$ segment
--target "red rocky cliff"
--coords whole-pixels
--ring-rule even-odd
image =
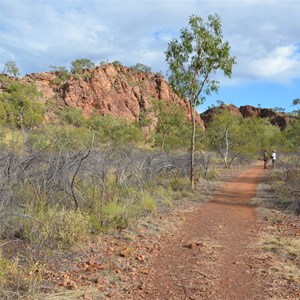
[[[205,124],[209,123],[213,118],[213,116],[225,110],[232,112],[234,115],[241,116],[245,118],[249,117],[268,118],[272,124],[284,129],[287,125],[292,117],[284,113],[277,112],[272,109],[264,108],[259,108],[248,105],[239,107],[239,108],[231,104],[229,105],[223,104],[223,105],[216,107],[211,108],[200,115]]]
[[[87,70],[78,78],[70,78],[62,85],[54,84],[55,80],[60,73],[39,73],[27,75],[22,79],[25,81],[35,82],[38,88],[43,94],[46,101],[55,101],[64,105],[82,109],[85,115],[89,115],[94,112],[104,115],[110,115],[134,121],[139,120],[140,114],[149,112],[152,99],[164,99],[167,103],[174,102],[181,106],[189,119],[190,111],[188,102],[178,97],[172,90],[164,78],[160,75],[135,71],[130,68],[119,65],[107,64],[107,65],[96,67],[95,69]],[[197,115],[197,123],[204,129],[203,121]]]

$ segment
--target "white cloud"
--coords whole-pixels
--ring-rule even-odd
[[[296,45],[300,40],[300,33],[298,29],[298,17],[300,13],[300,6],[296,0],[268,0],[264,1],[252,0],[237,1],[227,0],[203,0],[199,1],[179,0],[147,0],[141,1],[135,0],[111,1],[78,1],[72,0],[50,1],[21,0],[7,1],[0,0],[1,17],[0,22],[0,41],[1,64],[14,58],[23,73],[35,72],[49,70],[49,65],[69,65],[71,61],[77,58],[89,58],[97,62],[104,60],[119,60],[126,65],[132,65],[138,62],[148,65],[155,71],[166,70],[166,66],[164,54],[168,41],[179,33],[180,28],[186,26],[190,15],[196,14],[206,18],[208,14],[217,13],[221,16],[224,34],[224,38],[230,42],[233,55],[237,57],[238,64],[234,69],[231,83],[265,80],[286,83],[299,76],[299,59]]]
[[[295,77],[300,77],[300,57],[298,51],[299,49],[294,45],[290,45],[288,46],[281,46],[276,48],[271,52],[267,55],[261,58],[256,59],[252,61],[251,66],[252,71],[256,77],[260,78],[264,78],[268,80],[283,82],[287,82],[291,81]]]

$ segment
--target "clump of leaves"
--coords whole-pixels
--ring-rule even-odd
[[[3,87],[3,91],[0,95],[0,125],[8,126],[15,128],[32,128],[39,125],[43,122],[45,109],[43,104],[40,100],[41,95],[38,91],[35,85],[30,83],[21,83],[17,81],[11,79],[3,75],[0,75],[0,82]]]
[[[74,126],[79,127],[85,125],[85,121],[86,121],[84,116],[82,110],[72,107],[67,107],[60,113],[61,121]]]

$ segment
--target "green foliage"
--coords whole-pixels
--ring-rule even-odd
[[[220,17],[217,15],[209,15],[206,23],[201,17],[193,15],[189,19],[189,28],[182,28],[179,39],[174,39],[168,44],[168,48],[165,53],[170,72],[169,82],[172,87],[181,97],[185,98],[189,101],[191,112],[192,131],[191,132],[191,172],[190,177],[192,189],[194,188],[195,180],[195,150],[196,106],[205,100],[206,96],[218,91],[219,82],[213,77],[219,69],[225,76],[230,77],[232,72],[232,68],[235,63],[235,58],[230,56],[230,47],[228,42],[223,42],[222,31]]]
[[[19,73],[19,69],[14,61],[7,61],[5,64],[4,68],[2,72],[2,73],[7,75],[10,76],[17,76],[21,73]]]
[[[147,73],[151,73],[151,68],[141,63],[138,63],[130,68],[133,70]]]
[[[217,180],[220,176],[220,172],[216,169],[211,169],[213,170],[209,170],[204,176],[204,174],[200,174],[202,175],[201,177],[207,180]]]
[[[112,62],[113,65],[118,66],[122,65],[120,61],[116,60]]]
[[[176,176],[174,177],[173,177],[170,183],[170,186],[172,190],[176,192],[179,191],[183,191],[190,190],[190,186],[187,178],[186,177]]]
[[[87,69],[94,68],[95,66],[94,62],[93,62],[89,59],[84,58],[82,59],[76,59],[76,60],[71,62],[71,73],[78,74],[82,74],[85,69]]]
[[[109,61],[107,60],[103,61],[100,61],[99,66],[104,66],[109,64]]]
[[[37,90],[36,86],[32,84],[28,83],[21,83],[11,79],[7,78],[2,75],[0,78],[1,83],[4,88],[3,92],[0,95],[0,118],[1,116],[0,124],[7,126],[21,128],[31,128],[37,126],[41,124],[44,118],[44,104],[40,100],[40,94]]]
[[[235,58],[230,56],[230,47],[228,43],[222,41],[222,33],[220,17],[217,15],[209,15],[207,23],[200,17],[194,15],[189,18],[189,28],[182,28],[179,40],[174,38],[168,45],[168,49],[166,52],[166,59],[169,65],[170,71],[169,81],[174,90],[178,92],[182,97],[186,98],[190,101],[192,106],[196,106],[203,100],[205,96],[217,91],[219,82],[210,77],[220,69],[224,75],[230,77],[232,72],[232,67],[235,63]]]
[[[138,123],[141,128],[150,126],[151,124],[151,120],[148,115],[148,114],[144,112],[140,112],[139,116],[139,120]]]
[[[270,124],[270,123],[267,119],[257,118],[249,118],[245,119],[239,116],[236,116],[229,111],[224,111],[213,117],[213,121],[208,124],[205,134],[207,144],[209,148],[218,152],[222,157],[226,167],[229,167],[233,160],[242,154],[247,156],[250,158],[259,157],[261,150],[265,148],[276,148],[282,145],[282,134],[279,128]]]
[[[22,221],[25,234],[25,236],[33,245],[46,246],[52,249],[57,249],[55,248],[63,249],[70,248],[80,241],[82,241],[88,236],[90,228],[90,224],[88,215],[78,210],[68,209],[57,205],[52,207],[48,206],[43,209],[36,211],[28,210],[27,213],[32,218],[27,218]]]
[[[181,129],[185,124],[185,114],[182,108],[178,105],[172,102],[168,103],[163,100],[154,99],[152,102],[152,109],[157,119],[156,136],[160,142],[161,150],[164,151],[164,149],[167,137],[169,138],[177,135],[181,135]]]
[[[170,206],[172,202],[170,199],[170,190],[163,189],[163,188],[158,191],[156,191],[150,187],[140,190],[132,186],[127,189],[114,187],[114,198],[110,201],[106,201],[104,208],[103,220],[103,224],[107,226],[119,228],[125,228],[132,224],[136,222],[137,219],[143,216],[156,213],[159,206]]]
[[[63,126],[65,127],[47,125],[31,132],[28,136],[27,145],[33,148],[38,150],[53,151],[61,151],[76,150],[87,149],[91,143],[92,137],[92,133],[90,129],[83,127],[78,128],[71,126]]]
[[[17,236],[29,242],[32,248],[36,249],[41,248],[46,249],[68,248],[73,246],[78,242],[84,240],[90,231],[90,219],[87,213],[70,208],[62,201],[63,195],[58,191],[55,193],[48,193],[43,187],[42,183],[36,185],[31,182],[26,182],[22,185],[18,184],[18,189],[15,193],[20,205],[14,209],[14,214],[7,214],[4,225],[2,225],[2,236],[7,237]]]
[[[289,123],[285,129],[284,128],[283,134],[285,141],[287,145],[287,150],[294,151],[299,151],[300,143],[300,119],[298,118],[299,119],[291,120]]]
[[[4,127],[0,126],[0,148],[1,150],[8,151],[14,153],[20,153],[24,147],[23,142],[24,144],[24,138],[23,134],[20,130],[8,128],[9,127]]]
[[[51,82],[54,84],[63,85],[68,79],[70,76],[70,74],[67,68],[66,67],[62,67],[50,66],[51,70],[58,74],[56,78]]]
[[[138,125],[138,123],[134,123],[127,120],[118,119],[115,117],[107,115],[108,116],[101,116],[97,114],[93,114],[87,121],[87,126],[92,129],[95,130],[97,138],[98,138],[104,143],[108,142],[112,142],[116,145],[121,145],[125,143],[132,142],[137,142],[142,140],[143,136],[142,129]]]
[[[44,266],[40,262],[36,261],[29,260],[24,257],[16,256],[10,260],[1,256],[0,252],[0,288],[2,299],[18,299],[27,297],[29,294],[33,294],[39,290],[39,285],[42,278],[44,274]]]
[[[279,107],[274,107],[273,109],[275,112],[279,112],[280,113],[285,112],[285,108]]]
[[[67,107],[60,113],[61,121],[64,123],[78,127],[83,126],[84,126],[86,121],[84,116],[82,110],[72,107]]]
[[[260,151],[263,149],[270,149],[277,148],[277,149],[283,145],[282,133],[279,127],[272,125],[268,119],[258,118],[251,118],[245,119],[242,126],[242,130],[247,138],[247,142],[245,145],[245,149],[243,149],[243,153],[250,155],[250,154],[257,155],[259,150]]]
[[[137,143],[143,141],[143,132],[138,123],[134,123],[126,120],[122,120],[111,116],[102,116],[98,114],[94,114],[85,119],[83,116],[81,111],[73,108],[68,108],[61,113],[61,122],[64,126],[47,125],[31,131],[27,138],[27,144],[36,149],[51,151],[66,150],[76,150],[89,148],[92,138],[92,130],[95,134],[94,148],[107,143],[111,143],[115,146],[123,145],[127,143]]]
[[[190,145],[191,129],[191,125],[186,122],[185,122],[181,124],[179,128],[173,128],[173,129],[170,134],[166,134],[164,141],[163,138],[162,132],[155,132],[154,137],[154,141],[155,141],[154,145],[161,148],[162,150],[162,144],[163,146],[163,150],[165,151],[176,150],[180,149],[185,150],[189,149]],[[201,129],[197,127],[196,128],[196,140],[195,142],[197,149],[201,148],[202,143],[200,138],[202,135]]]
[[[297,98],[293,100],[292,104],[293,106],[297,106],[297,110],[296,108],[295,112],[299,117],[300,115],[300,106],[299,108],[300,104],[300,99],[298,98]]]
[[[169,185],[167,186],[155,186],[152,191],[153,199],[156,199],[157,204],[154,213],[159,206],[165,207],[164,206],[170,207],[173,206],[174,191]]]
[[[209,149],[216,151],[221,155],[225,163],[225,167],[229,167],[232,160],[231,153],[233,157],[238,155],[241,151],[241,149],[246,141],[248,137],[242,132],[242,127],[243,118],[234,115],[230,112],[225,110],[223,112],[215,116],[212,121],[208,125],[205,134],[208,143]]]
[[[300,99],[299,98],[295,98],[297,99],[294,99],[292,105],[300,105]]]
[[[157,202],[153,196],[148,192],[144,192],[143,195],[143,197],[141,198],[139,206],[142,213],[143,214],[155,214],[157,211]]]
[[[103,223],[107,226],[115,227],[120,229],[125,228],[127,228],[129,224],[129,213],[130,213],[127,206],[123,203],[116,201],[112,201],[107,203],[104,207],[104,221]]]
[[[103,207],[97,197],[94,199],[94,203],[89,205],[88,211],[93,221],[93,228],[97,231],[99,231],[99,225],[102,224],[106,228],[113,228],[122,229],[135,224],[138,219],[144,216],[155,214],[159,208],[172,206],[173,192],[169,186],[168,187],[149,185],[144,186],[142,189],[134,185],[123,186],[116,183],[116,177],[111,175],[106,178],[106,187],[103,199]]]

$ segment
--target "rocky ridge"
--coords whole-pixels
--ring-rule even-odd
[[[20,79],[13,78],[22,82],[30,82],[35,84],[42,95],[40,100],[45,102],[48,108],[52,105],[56,109],[63,109],[67,106],[81,109],[86,117],[93,113],[97,113],[101,115],[111,115],[118,118],[134,121],[139,121],[145,114],[151,121],[150,129],[156,127],[156,119],[151,112],[151,101],[154,99],[161,99],[169,103],[173,102],[181,106],[185,112],[188,120],[190,117],[190,109],[189,104],[186,100],[179,97],[171,88],[162,75],[149,72],[138,71],[131,68],[120,65],[112,64],[107,64],[96,68],[85,70],[81,75],[73,74],[69,74],[68,78],[62,80],[59,72],[54,72],[32,73]],[[224,110],[228,110],[234,114],[245,118],[249,117],[268,118],[272,124],[284,129],[293,117],[285,113],[277,112],[270,108],[260,108],[248,105],[237,107],[231,104],[229,105],[223,104],[223,105],[210,108],[201,114],[196,116],[196,121],[203,131],[206,125],[212,120],[213,116]],[[46,121],[50,122],[56,116],[51,113],[51,109],[47,109]],[[0,84],[0,93],[2,88]]]
[[[281,128],[284,129],[290,121],[294,117],[285,113],[277,112],[270,108],[260,108],[249,105],[242,106],[238,107],[231,104],[229,105],[224,104],[220,106],[213,107],[207,110],[200,115],[202,120],[203,120],[204,124],[208,124],[212,120],[214,116],[225,110],[229,111],[235,115],[240,116],[246,118],[251,117],[264,118],[268,118],[272,124]]]
[[[93,69],[85,70],[83,74],[79,76],[71,76],[63,82],[57,83],[59,76],[59,72],[34,73],[21,78],[25,82],[34,82],[43,95],[43,99],[46,103],[53,102],[61,106],[71,106],[82,110],[86,116],[96,113],[103,115],[111,115],[116,117],[133,121],[138,121],[143,113],[148,114],[150,111],[152,99],[162,99],[169,103],[174,102],[182,107],[185,112],[188,120],[190,117],[190,108],[188,102],[180,97],[172,91],[166,80],[159,74],[141,72],[121,65],[108,64],[103,66],[99,66]],[[204,129],[204,125],[199,115],[197,115],[197,122],[202,129]],[[153,126],[155,126],[155,118],[149,114]]]

